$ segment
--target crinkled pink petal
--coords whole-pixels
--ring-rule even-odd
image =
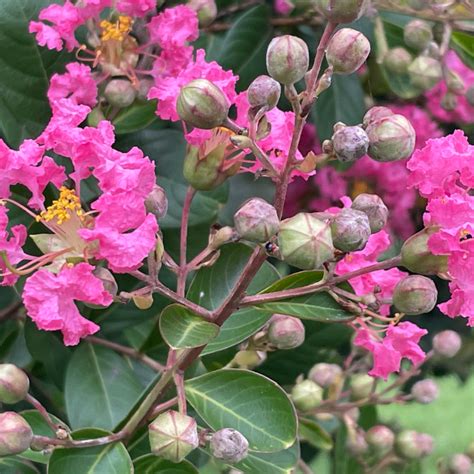
[[[395,326],[389,326],[386,336],[383,343],[390,344],[395,350],[399,352],[402,358],[408,358],[415,366],[420,364],[425,360],[426,355],[422,349],[418,345],[421,338],[429,332],[410,322],[402,322]]]
[[[45,46],[49,49],[58,51],[62,50],[63,46],[63,42],[61,37],[57,30],[52,27],[40,22],[35,21],[31,21],[29,25],[29,33],[36,34],[36,40],[39,45],[44,47]]]
[[[156,8],[156,0],[119,0],[117,3],[117,10],[121,13],[134,17],[141,17]]]

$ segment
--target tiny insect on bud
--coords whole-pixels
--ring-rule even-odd
[[[399,281],[395,287],[393,293],[393,303],[397,310],[408,315],[418,315],[430,312],[435,307],[438,294],[437,289],[433,281],[426,277],[419,275],[410,275]]]
[[[458,353],[461,348],[462,342],[461,338],[457,332],[450,330],[445,330],[435,335],[433,339],[433,350],[437,355],[449,358],[454,357]]]
[[[338,380],[342,375],[342,368],[335,364],[323,363],[318,363],[313,366],[308,374],[308,378],[316,383],[321,387],[326,388],[330,386]]]
[[[313,381],[308,379],[298,383],[294,386],[291,393],[291,397],[296,408],[302,411],[308,411],[313,409],[320,405],[323,398],[323,389]]]
[[[397,435],[395,443],[395,450],[398,455],[406,459],[418,459],[429,455],[433,450],[433,439],[430,435],[423,433],[419,433],[412,430],[404,430]]]
[[[466,455],[461,453],[457,453],[449,457],[447,463],[447,474],[470,474],[472,467],[472,462],[470,458]]]
[[[391,450],[394,444],[395,438],[393,431],[386,426],[382,425],[376,425],[371,428],[367,431],[365,439],[369,445],[373,450],[379,454],[385,453]]]
[[[411,64],[408,69],[409,76],[412,84],[423,91],[433,88],[442,78],[442,69],[441,64],[438,59],[426,56],[418,56]]]
[[[431,403],[437,399],[439,395],[438,385],[431,379],[424,379],[426,380],[421,380],[415,383],[411,389],[411,394],[416,401],[423,404],[427,404]]]
[[[250,106],[258,109],[265,107],[269,110],[273,109],[278,103],[281,93],[281,86],[277,81],[270,77],[265,75],[260,75],[250,85],[247,91],[247,95]]]
[[[33,437],[33,433],[31,428],[24,418],[14,412],[4,412],[0,414],[0,456],[6,456],[18,454],[23,452],[29,448]]]
[[[416,50],[420,51],[424,50],[433,39],[433,32],[430,24],[423,20],[414,19],[405,25],[404,30],[404,40],[407,46]]]
[[[164,190],[161,186],[155,185],[151,193],[147,197],[145,201],[145,205],[148,212],[152,213],[157,219],[161,219],[167,214],[168,206],[168,200],[166,194]]]
[[[29,389],[29,379],[24,371],[12,364],[0,364],[0,403],[9,404],[17,403],[25,398]]]
[[[285,85],[294,84],[303,78],[309,67],[309,53],[307,44],[303,40],[298,37],[290,35],[284,35],[272,39],[268,47],[266,55],[266,64],[269,75],[279,82]]]
[[[234,221],[235,229],[242,239],[248,240],[254,242],[262,243],[266,242],[274,235],[278,232],[279,224],[279,219],[275,208],[264,200],[260,198],[251,198],[243,204],[241,208],[234,214]]]
[[[333,67],[334,73],[343,74],[350,74],[358,70],[366,60],[370,52],[370,42],[361,32],[348,28],[343,28],[335,33],[329,43],[326,52],[326,58],[330,66]]]
[[[396,74],[403,74],[407,73],[409,67],[413,60],[412,56],[405,48],[401,47],[397,47],[389,50],[386,54],[383,59],[383,64],[389,72]]]
[[[367,398],[371,394],[374,383],[374,379],[370,376],[366,374],[355,374],[350,378],[349,385],[351,392],[351,400],[359,400]]]
[[[190,0],[187,5],[197,13],[200,28],[201,27],[205,27],[210,25],[215,19],[217,15],[217,8],[215,0]]]
[[[365,131],[360,126],[345,126],[338,129],[332,136],[333,149],[337,159],[343,163],[356,161],[362,157],[367,153],[369,145],[369,139]]]
[[[112,273],[108,269],[103,267],[97,266],[93,271],[94,276],[101,280],[105,290],[113,296],[116,296],[118,292],[118,285]]]
[[[249,444],[246,438],[237,430],[229,428],[224,428],[214,433],[211,438],[210,443],[210,449],[213,456],[218,459],[230,463],[238,463],[246,457],[248,453],[248,448]]]
[[[364,116],[363,121],[363,128],[367,128],[371,123],[375,122],[380,119],[390,116],[395,114],[387,107],[380,106],[376,106],[369,109]]]
[[[228,100],[220,88],[211,82],[205,79],[197,79],[187,83],[181,90],[177,102],[177,111],[180,118],[190,125],[202,129],[211,129],[222,125],[228,114],[229,108]]]
[[[170,410],[158,416],[149,426],[149,440],[152,453],[163,458],[176,463],[180,462],[192,451],[199,446],[199,441],[196,421],[191,417],[187,416],[175,411]]]
[[[371,233],[376,233],[383,229],[387,222],[389,213],[388,209],[380,197],[374,194],[370,194],[362,193],[357,196],[352,203],[351,208],[362,212],[367,215],[369,222]]]
[[[344,252],[350,252],[363,249],[365,246],[371,234],[369,219],[365,213],[351,208],[344,208],[334,217],[331,223],[331,230],[334,247]]]
[[[106,86],[104,91],[104,95],[110,105],[121,108],[127,107],[133,103],[137,95],[137,91],[130,81],[125,79],[112,79]]]
[[[278,349],[292,349],[300,346],[304,342],[305,336],[305,329],[303,323],[297,318],[280,314],[274,314],[271,319],[268,329],[268,339],[270,343]]]
[[[350,23],[361,17],[365,12],[368,6],[368,0],[317,0],[316,3],[317,8],[322,12],[326,19],[334,23]]]

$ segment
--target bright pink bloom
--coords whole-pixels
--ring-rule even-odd
[[[66,65],[67,72],[63,74],[54,74],[51,79],[48,91],[48,98],[51,103],[63,98],[69,98],[77,104],[87,105],[91,107],[95,106],[97,99],[97,86],[92,76],[90,67],[74,62]]]
[[[414,324],[409,322],[403,322],[395,326],[389,326],[385,337],[381,341],[366,329],[358,329],[354,344],[364,348],[372,353],[374,366],[368,374],[377,377],[382,377],[385,381],[392,372],[399,372],[402,358],[407,358],[415,365],[421,364],[425,358],[425,354],[418,344],[421,338],[428,333],[426,330],[420,328]]]
[[[23,299],[28,315],[36,324],[39,329],[51,331],[58,330],[62,332],[65,345],[75,345],[79,343],[80,339],[95,333],[100,329],[98,325],[84,318],[79,312],[74,302],[75,300],[108,307],[113,301],[113,297],[104,289],[103,282],[92,274],[94,267],[86,263],[80,263],[72,267],[65,265],[57,275],[43,269],[38,271],[26,280],[23,293]]]
[[[117,3],[117,8],[120,13],[131,16],[137,17],[141,17],[156,8],[156,0],[119,0]]]

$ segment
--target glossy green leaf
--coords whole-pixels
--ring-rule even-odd
[[[299,418],[299,438],[307,442],[316,448],[326,450],[330,450],[333,446],[333,442],[331,437],[329,433],[320,426],[316,421],[309,419],[303,418]]]
[[[3,474],[39,474],[40,471],[29,462],[28,461],[19,459],[15,457],[2,457],[0,460],[0,472]]]
[[[226,369],[209,373],[186,381],[185,388],[187,399],[199,415],[212,429],[233,428],[241,432],[248,439],[250,449],[262,452],[275,452],[289,447],[295,442],[297,421],[294,408],[287,395],[281,388],[268,378],[250,371]]]
[[[163,459],[151,454],[148,454],[140,457],[134,460],[134,464],[135,474],[152,474],[156,473],[165,474],[198,474],[198,470],[188,461],[183,461],[179,463],[174,463]]]
[[[131,459],[125,447],[122,443],[114,443],[88,448],[61,448],[55,449],[50,459],[48,466],[48,474],[133,474],[134,471]],[[96,429],[83,429],[73,433],[73,438],[77,440],[95,438],[108,435],[109,432]]]
[[[152,101],[136,102],[128,107],[121,110],[113,120],[112,122],[115,128],[115,133],[119,135],[122,134],[132,133],[143,129],[150,125],[157,119],[156,113],[156,100],[150,100]]]
[[[469,33],[458,31],[452,34],[451,39],[451,46],[456,52],[464,63],[471,69],[474,69],[474,36]]]
[[[106,348],[83,343],[73,355],[67,369],[65,387],[65,398],[66,410],[70,424],[73,429],[92,426],[107,429],[113,429],[125,418],[142,393],[142,386],[131,368],[121,356]]]
[[[353,314],[349,313],[338,304],[334,300],[327,292],[319,292],[318,293],[310,294],[277,301],[259,304],[255,307],[277,313],[285,314],[305,319],[322,322],[341,322],[348,321],[354,318]],[[289,275],[273,284],[262,292],[262,294],[300,287],[315,283],[321,280],[323,274],[319,271],[305,271]]]
[[[219,328],[216,324],[211,323],[196,315],[183,306],[177,304],[173,304],[166,307],[161,314],[159,322],[160,331],[164,339],[171,348],[180,349],[198,347],[206,344],[217,336]]]

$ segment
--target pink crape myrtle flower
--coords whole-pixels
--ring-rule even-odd
[[[95,333],[100,329],[98,325],[88,320],[81,315],[74,301],[78,301],[103,306],[108,306],[113,302],[113,298],[104,288],[102,281],[93,275],[94,267],[86,263],[80,263],[74,266],[65,265],[57,275],[45,270],[40,270],[27,279],[23,293],[23,299],[28,316],[35,322],[39,329],[51,331],[60,330],[63,335],[64,344],[68,346],[78,344],[80,339]]]
[[[375,377],[379,377],[387,380],[388,376],[392,373],[400,371],[400,365],[403,358],[407,358],[415,365],[421,364],[424,360],[426,355],[418,344],[421,338],[428,333],[426,330],[421,328],[410,322],[402,322],[397,325],[392,325],[388,327],[385,337],[381,340],[365,328],[358,329],[353,343],[357,346],[362,347],[372,353],[373,357],[373,367],[369,374]]]

